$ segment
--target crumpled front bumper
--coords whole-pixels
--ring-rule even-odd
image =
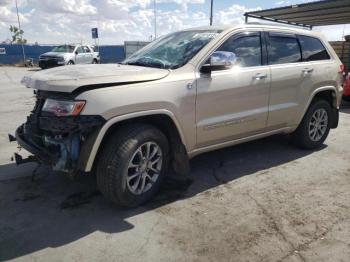
[[[29,152],[34,155],[37,160],[37,161],[42,162],[49,164],[53,163],[55,160],[55,158],[48,150],[32,141],[28,135],[26,135],[24,131],[24,127],[25,125],[23,124],[16,129],[15,136],[16,140],[19,145],[19,146],[23,148]]]
[[[19,145],[34,155],[31,159],[44,164],[50,165],[54,170],[66,172],[70,173],[76,171],[84,171],[88,160],[88,156],[94,142],[101,127],[105,121],[102,117],[96,116],[79,116],[75,118],[67,117],[57,117],[39,116],[38,118],[28,117],[27,122],[17,128],[15,135],[16,140]],[[18,158],[22,159],[17,153],[16,163]],[[38,125],[38,128],[34,130],[34,125]]]

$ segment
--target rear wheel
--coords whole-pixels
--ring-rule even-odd
[[[120,206],[133,207],[141,204],[149,200],[158,190],[163,178],[166,173],[169,161],[169,148],[166,136],[159,130],[151,126],[142,124],[136,125],[125,126],[114,134],[107,142],[105,147],[101,153],[97,166],[97,170],[96,174],[98,187],[105,197]]]
[[[315,100],[310,106],[303,119],[297,129],[292,135],[293,142],[298,146],[305,149],[313,149],[319,147],[324,142],[328,135],[330,130],[331,118],[331,106],[327,101],[323,100]]]
[[[99,62],[95,59],[93,59],[92,64],[97,64]]]

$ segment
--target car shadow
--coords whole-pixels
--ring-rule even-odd
[[[269,138],[247,143],[201,155],[191,161],[191,173],[185,177],[181,177],[171,174],[166,178],[158,195],[144,206],[132,209],[122,209],[114,206],[104,199],[97,190],[93,176],[80,177],[73,181],[60,174],[56,174],[47,170],[41,170],[46,177],[32,183],[30,178],[24,178],[0,182],[0,260],[14,259],[43,249],[63,246],[78,240],[97,231],[114,234],[132,229],[135,226],[126,220],[130,217],[156,209],[182,199],[188,198],[212,188],[258,172],[262,175],[268,172],[270,168],[288,163],[304,157],[315,152],[298,149],[290,145],[285,136],[274,136]],[[0,165],[0,173],[4,171]]]

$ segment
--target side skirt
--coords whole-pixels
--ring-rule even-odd
[[[267,132],[262,133],[234,140],[221,143],[204,147],[198,148],[188,153],[189,158],[192,158],[198,155],[203,153],[208,152],[235,145],[251,141],[270,136],[277,134],[286,133],[290,133],[294,131],[297,127],[293,127],[286,127]]]

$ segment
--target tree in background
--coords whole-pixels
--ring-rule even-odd
[[[19,29],[18,27],[14,26],[11,25],[9,29],[12,34],[12,37],[11,44],[26,44],[27,42],[27,40],[23,38],[23,35],[24,31]]]

